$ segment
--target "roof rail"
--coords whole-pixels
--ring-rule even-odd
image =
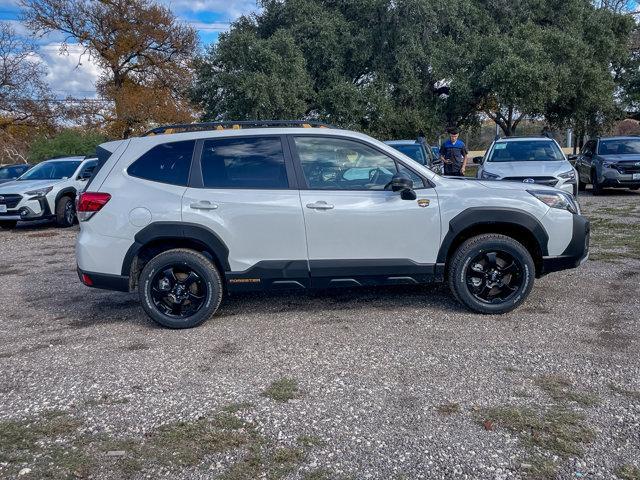
[[[333,126],[321,122],[301,120],[266,120],[262,121],[230,121],[208,122],[185,124],[175,124],[158,127],[150,130],[141,136],[150,136],[162,134],[193,132],[230,129],[237,130],[245,128],[337,128]]]

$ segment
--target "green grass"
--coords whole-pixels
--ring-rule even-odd
[[[555,400],[559,402],[575,402],[583,406],[593,406],[599,403],[597,395],[581,391],[574,389],[572,383],[567,379],[558,375],[543,375],[535,379],[534,383]]]
[[[447,416],[459,413],[461,412],[460,405],[457,403],[445,403],[437,406],[436,407],[436,411],[442,415]]]
[[[629,398],[633,400],[640,400],[640,391],[634,390],[630,390],[623,388],[611,383],[609,386],[612,392]]]
[[[626,464],[619,467],[615,470],[615,474],[619,477],[624,480],[640,480],[640,468],[634,465]]]
[[[563,408],[554,407],[546,411],[541,411],[529,407],[501,406],[488,408],[480,411],[479,420],[483,423],[488,420],[493,423],[495,430],[504,429],[518,436],[525,446],[538,447],[561,457],[581,455],[583,446],[592,442],[595,437],[593,430],[586,426],[585,416]]]
[[[271,383],[263,393],[262,395],[264,396],[283,403],[296,398],[300,395],[298,384],[295,379],[287,378],[282,378]]]

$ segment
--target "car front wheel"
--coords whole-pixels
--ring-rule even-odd
[[[223,288],[220,274],[214,264],[206,257],[198,252],[187,249],[173,249],[159,254],[146,264],[139,278],[139,295],[145,312],[157,323],[165,327],[178,329],[195,327],[214,315],[221,303]]]
[[[65,196],[60,198],[56,204],[56,222],[58,226],[65,228],[70,227],[74,224],[76,216],[75,205],[74,200],[69,197]]]
[[[600,195],[604,192],[600,184],[598,184],[598,181],[596,172],[595,171],[591,173],[591,181],[593,190],[592,191],[593,195],[596,196]]]
[[[516,308],[525,301],[533,286],[535,277],[535,267],[532,257],[525,247],[511,237],[497,234],[483,234],[467,240],[456,250],[451,259],[448,274],[449,285],[456,298],[471,310],[484,314],[500,314],[508,312]]]

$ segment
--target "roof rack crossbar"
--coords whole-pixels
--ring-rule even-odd
[[[175,124],[162,126],[154,128],[143,134],[142,136],[149,136],[163,134],[193,132],[215,130],[252,128],[285,128],[289,127],[308,128],[336,128],[331,125],[316,121],[298,120],[265,120],[263,121],[229,121],[207,122],[184,124]]]

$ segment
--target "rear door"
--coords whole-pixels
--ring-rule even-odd
[[[311,135],[290,137],[301,186],[300,194],[306,227],[309,263],[313,285],[320,287],[388,283],[414,283],[427,280],[433,276],[440,240],[440,221],[438,199],[435,191],[424,178],[377,147],[352,139],[328,136]],[[402,200],[400,193],[384,189],[398,170],[413,178],[417,200]]]
[[[237,136],[223,138],[210,138],[199,141],[189,188],[185,192],[182,203],[183,222],[205,226],[215,233],[229,250],[229,265],[232,271],[226,275],[230,289],[250,289],[272,287],[307,287],[309,282],[304,221],[291,158],[285,138],[279,135]]]

